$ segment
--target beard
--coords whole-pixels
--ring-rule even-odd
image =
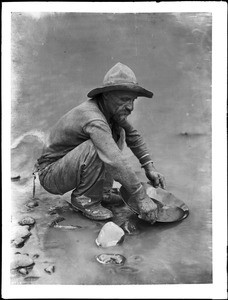
[[[120,113],[116,113],[114,116],[114,119],[117,121],[126,120],[126,119],[129,115],[129,113],[125,112],[118,112]]]

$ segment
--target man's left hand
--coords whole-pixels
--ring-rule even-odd
[[[164,176],[160,173],[156,171],[150,171],[146,172],[146,174],[147,177],[155,188],[159,187],[159,186],[163,189],[165,189],[165,180]]]
[[[163,189],[165,189],[165,179],[163,175],[155,169],[155,168],[152,162],[144,166],[145,173],[147,177],[153,186],[154,187],[156,188],[160,186]]]

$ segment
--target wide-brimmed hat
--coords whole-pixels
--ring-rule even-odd
[[[145,89],[138,85],[138,83],[135,75],[133,71],[127,66],[119,62],[111,68],[106,74],[103,81],[103,86],[94,89],[89,92],[87,96],[91,98],[97,95],[105,92],[121,90],[122,91],[128,91],[133,92],[137,94],[137,96],[141,96],[149,98],[152,98],[153,94],[151,91]]]

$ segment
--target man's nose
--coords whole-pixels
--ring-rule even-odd
[[[129,103],[128,103],[126,107],[127,110],[132,111],[133,111],[134,107],[134,106],[133,102]]]

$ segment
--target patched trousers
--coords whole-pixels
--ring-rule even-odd
[[[58,194],[62,195],[69,191],[74,190],[74,196],[78,196],[82,195],[90,190],[98,181],[102,181],[103,187],[103,193],[108,192],[111,188],[113,184],[113,178],[111,174],[105,169],[105,164],[99,157],[95,147],[91,140],[87,140],[69,152],[63,157],[47,166],[42,170],[38,172],[40,182],[44,189],[53,194]],[[120,149],[123,149],[123,141],[122,139],[118,141],[118,145]]]

